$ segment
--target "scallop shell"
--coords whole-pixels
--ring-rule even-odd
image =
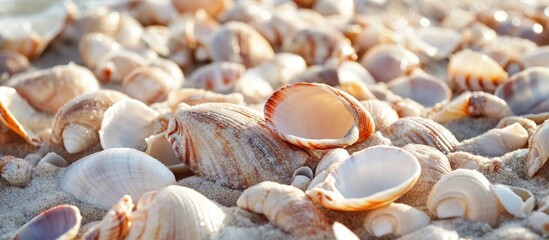
[[[437,122],[442,123],[462,118],[471,117],[485,117],[499,119],[513,115],[511,109],[503,99],[488,93],[482,92],[472,92],[466,91],[453,99],[450,103],[431,113],[429,117]]]
[[[490,186],[491,191],[495,194],[500,204],[504,207],[506,211],[513,215],[515,217],[521,218],[525,218],[532,213],[533,209],[535,205],[535,196],[531,192],[526,189],[517,187],[504,185],[500,184]]]
[[[549,158],[549,148],[547,147],[549,140],[549,122],[546,122],[539,126],[535,133],[528,139],[529,151],[528,156],[526,161],[527,173],[532,178],[543,166]]]
[[[184,103],[188,105],[193,106],[198,104],[214,102],[227,103],[231,103],[235,104],[244,105],[244,99],[242,95],[238,93],[224,94],[220,94],[200,89],[186,88],[182,88],[169,93],[167,101],[170,108],[175,109],[180,103]]]
[[[249,188],[243,191],[237,202],[238,207],[246,210],[265,215],[272,224],[296,237],[309,237],[326,230],[330,227],[328,219],[301,190],[294,187],[266,181]]]
[[[474,150],[475,153],[483,156],[492,156],[490,157],[500,156],[523,147],[527,144],[529,136],[527,131],[518,122],[501,129],[492,129],[476,137],[463,141],[456,149],[463,151],[470,148]]]
[[[416,157],[419,162],[421,166],[421,174],[417,182],[412,189],[408,191],[409,194],[413,194],[424,195],[431,190],[434,185],[445,175],[452,171],[448,158],[441,152],[434,148],[429,146],[417,144],[409,144],[401,148],[409,152]]]
[[[13,239],[73,239],[77,236],[81,223],[82,217],[79,210],[76,206],[65,204],[67,205],[58,205],[43,212],[36,216],[30,221],[20,228],[17,231],[13,237]]]
[[[26,121],[33,118],[38,114],[12,87],[0,86],[0,119],[4,125],[23,138],[30,144],[34,146],[40,145],[41,141],[40,137],[37,134],[37,129],[34,129],[32,123]]]
[[[161,162],[173,172],[176,173],[187,173],[190,171],[179,159],[172,147],[170,143],[165,137],[166,132],[161,132],[161,133],[147,137],[145,140],[147,144],[146,153]]]
[[[374,123],[372,117],[356,99],[346,93],[324,84],[306,83],[296,83],[282,88],[275,92],[269,99],[265,105],[265,118],[269,128],[283,139],[297,146],[314,149],[326,149],[338,147],[344,147],[367,139],[374,131]]]
[[[455,88],[460,91],[470,90],[471,91],[480,91],[491,92],[495,91],[497,87],[507,81],[508,74],[505,71],[499,64],[485,54],[467,49],[459,52],[452,56],[448,65],[448,73],[451,83],[455,85]]]
[[[121,239],[126,236],[129,230],[130,224],[130,215],[134,206],[132,199],[129,195],[125,195],[116,203],[115,203],[100,222],[84,233],[82,239],[108,240],[111,239]]]
[[[143,102],[148,105],[166,100],[170,91],[177,89],[181,86],[182,82],[175,79],[167,72],[161,68],[152,66],[146,66],[135,69],[127,74],[122,81],[121,91],[133,98]]]
[[[137,199],[147,192],[158,189],[171,184],[175,184],[175,178],[168,168],[157,160],[140,151],[126,148],[115,148],[101,151],[87,156],[77,161],[68,167],[62,174],[60,178],[60,185],[63,190],[71,194],[81,201],[98,205],[104,208],[109,208],[119,200],[125,194],[131,195],[132,199]]]
[[[390,205],[370,211],[366,216],[363,224],[369,234],[378,237],[390,235],[391,236],[399,236],[416,231],[428,225],[430,221],[429,216],[423,212],[405,204],[397,203],[392,203]]]
[[[79,43],[78,48],[79,53],[81,58],[83,62],[87,67],[94,68],[102,62],[99,62],[109,54],[113,52],[120,51],[123,47],[118,43],[111,37],[107,35],[97,32],[93,32],[87,34],[83,36]]]
[[[374,99],[369,100],[365,100],[360,102],[364,107],[371,115],[375,123],[376,131],[382,131],[388,128],[388,127],[399,119],[399,115],[388,103]]]
[[[21,75],[15,78],[12,78],[10,83],[24,99],[25,99],[35,108],[40,111],[50,114],[54,114],[66,103],[73,98],[82,94],[92,92],[100,89],[97,80],[89,70],[83,67],[73,64],[61,65],[49,69],[41,70]]]
[[[100,90],[95,92],[84,94],[72,99],[61,108],[54,117],[52,125],[52,138],[54,142],[63,144],[66,150],[71,154],[81,152],[91,147],[99,142],[99,137],[98,132],[100,128],[104,112],[117,101],[128,98],[127,96],[119,92],[111,90]]]
[[[499,211],[497,205],[497,200],[490,188],[491,183],[478,171],[465,169],[457,169],[443,177],[437,183],[430,192],[427,203],[428,209],[439,218],[445,218],[462,217],[469,220],[486,222],[492,226],[498,225]]]
[[[132,71],[140,67],[147,65],[147,60],[143,57],[136,53],[128,51],[115,51],[117,52],[112,52],[106,55],[100,60],[94,71],[95,75],[100,81],[105,82],[120,82]]]
[[[27,70],[30,66],[29,60],[23,55],[15,51],[9,50],[0,50],[0,81],[6,80],[13,75],[23,71]]]
[[[216,62],[201,67],[195,71],[191,74],[188,80],[188,84],[196,88],[200,88],[211,91],[219,93],[228,93],[232,91],[236,83],[245,72],[245,67],[241,64],[237,63],[223,62]]]
[[[381,44],[375,46],[366,52],[361,58],[360,62],[374,78],[378,82],[387,82],[393,79],[410,74],[419,67],[420,61],[417,56],[402,46],[389,44]]]
[[[297,54],[303,57],[308,65],[324,64],[326,63],[333,62],[337,63],[347,60],[353,61],[357,59],[356,53],[352,47],[350,41],[337,31],[323,28],[307,28],[296,32],[284,39],[283,46],[283,51]]]
[[[445,154],[447,154],[455,150],[456,147],[459,143],[452,133],[448,129],[432,120],[420,117],[406,117],[400,119],[391,125],[388,129],[388,131],[393,137],[397,138],[406,143],[413,143],[427,145],[435,148]]]
[[[406,151],[399,148],[387,146],[375,146],[354,153],[348,158],[340,162],[334,170],[328,173],[323,180],[317,185],[309,189],[306,193],[314,201],[328,208],[337,210],[356,211],[378,208],[389,204],[410,190],[417,181],[421,172],[421,167],[417,159],[411,154]],[[389,175],[382,169],[391,169],[391,174]],[[317,182],[316,178],[325,176],[319,175],[312,181]]]
[[[549,85],[543,83],[549,80],[549,68],[541,67],[532,67],[511,76],[510,80],[496,89],[495,94],[497,96],[504,100],[509,106],[515,115],[532,114],[541,113],[549,111],[549,101],[547,96],[549,96]]]
[[[443,81],[433,76],[426,74],[413,74],[415,75],[401,77],[390,81],[388,84],[388,88],[394,93],[404,98],[409,98],[419,103],[425,107],[433,107],[436,105],[443,104],[449,101],[452,96],[452,92]]]
[[[303,165],[308,157],[304,152],[278,138],[267,128],[267,124],[256,112],[243,106],[225,103],[208,103],[189,107],[180,107],[175,113],[168,126],[166,137],[170,142],[180,160],[196,174],[218,182],[232,188],[242,189],[266,180],[276,181],[288,184],[295,169]]]

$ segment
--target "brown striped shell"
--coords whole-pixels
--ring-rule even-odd
[[[404,117],[392,124],[388,129],[389,134],[393,137],[405,142],[405,144],[410,143],[422,144],[434,147],[445,154],[452,152],[457,147],[455,146],[459,143],[455,137],[448,129],[432,120],[420,117]]]
[[[451,82],[458,91],[464,91],[466,90],[491,92],[495,91],[496,87],[508,80],[508,74],[499,64],[485,54],[467,49],[459,52],[452,56],[448,65],[448,74]]]

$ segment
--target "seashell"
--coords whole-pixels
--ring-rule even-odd
[[[411,117],[422,116],[425,109],[422,105],[409,98],[401,98],[399,99],[393,100],[391,103],[391,107],[397,112],[398,116],[402,118],[405,117]],[[391,95],[389,95],[389,99],[392,99]],[[399,97],[395,95],[395,96],[399,98]]]
[[[350,0],[337,1],[331,0],[316,0],[314,4],[313,9],[324,16],[335,16],[333,15],[340,16],[346,18],[353,16],[355,12],[354,1]]]
[[[313,182],[317,182],[317,177],[322,177],[319,184],[306,191],[307,195],[314,201],[328,208],[337,210],[356,211],[378,208],[389,204],[410,190],[417,181],[421,172],[421,168],[419,163],[415,157],[406,151],[395,147],[385,146],[375,146],[354,153],[348,158],[340,162],[336,168],[325,176],[321,175],[316,176]],[[391,169],[392,173],[389,177],[382,169]]]
[[[441,22],[441,26],[445,28],[448,28],[456,30],[462,30],[466,28],[468,26],[475,24],[475,15],[471,12],[463,10],[463,9],[458,8],[456,9],[451,10],[453,11],[448,11],[448,13]]]
[[[137,202],[136,209],[130,216],[131,226],[126,239],[136,239],[140,238],[147,239],[209,239],[217,232],[224,228],[228,217],[224,209],[217,204],[191,188],[173,185],[161,189],[157,191],[147,193]]]
[[[389,104],[379,100],[372,99],[370,100],[366,100],[360,102],[364,107],[371,115],[372,117],[377,131],[382,131],[388,128],[388,127],[399,119],[399,116],[395,110]]]
[[[314,176],[313,172],[310,167],[305,166],[303,166],[295,170],[292,176],[292,181],[290,185],[302,190],[305,191],[309,185]]]
[[[498,36],[496,32],[492,29],[481,23],[476,22],[462,32],[463,37],[462,38],[464,43],[472,49],[475,50],[479,50],[485,47],[490,46],[491,43],[498,41]],[[498,61],[496,57],[492,56],[491,57]],[[497,62],[500,63],[500,67],[502,62]]]
[[[104,112],[99,133],[99,139],[103,149],[127,147],[140,150],[144,150],[146,146],[145,139],[155,133],[154,128],[155,121],[159,116],[160,114],[141,102],[133,99],[123,99],[113,104]]]
[[[349,153],[345,149],[341,148],[334,148],[327,152],[318,163],[316,167],[314,176],[316,177],[316,176],[320,175],[322,171],[327,172],[332,172],[340,163],[342,161],[350,157]]]
[[[543,166],[547,161],[549,157],[549,152],[547,147],[547,143],[549,140],[549,122],[546,122],[538,126],[538,127],[534,134],[530,137],[528,141],[529,151],[528,156],[526,161],[527,173],[532,178]]]
[[[546,100],[549,92],[549,88],[543,82],[549,79],[549,68],[541,67],[532,67],[511,76],[509,81],[497,88],[494,94],[504,100],[509,106],[515,115],[532,114],[541,113],[549,111],[549,101]]]
[[[135,19],[127,13],[120,13],[120,16],[117,29],[115,33],[112,36],[115,40],[123,46],[128,47],[139,47],[143,45],[141,38],[143,34],[144,30],[143,26]]]
[[[190,171],[179,159],[172,147],[170,143],[165,137],[166,132],[162,132],[145,138],[145,142],[147,143],[146,153],[161,162],[173,172],[176,173],[185,173]]]
[[[435,121],[441,123],[443,123],[462,118],[471,117],[485,117],[499,119],[513,115],[510,108],[505,101],[498,97],[488,93],[482,92],[472,92],[466,91],[456,97],[448,104],[435,111],[429,117]]]
[[[419,239],[432,240],[442,239],[447,240],[459,240],[459,236],[457,232],[457,231],[451,229],[447,229],[441,226],[437,226],[432,224],[428,226],[411,233],[405,235],[398,239],[405,240]]]
[[[463,91],[467,90],[474,91],[480,91],[491,92],[495,91],[497,87],[507,81],[508,76],[504,69],[499,64],[489,57],[487,55],[467,49],[465,49],[452,56],[448,65],[448,72],[450,81],[458,91]]]
[[[539,205],[537,211],[539,211],[544,212],[549,214],[549,195],[545,197]]]
[[[531,48],[533,49],[527,49],[531,51],[526,52],[526,50],[522,56],[521,55],[520,62],[524,65],[524,69],[534,67],[549,67],[549,65],[543,60],[548,58],[547,57],[549,53],[549,47],[545,46],[540,46],[542,47]]]
[[[435,27],[423,27],[415,30],[410,39],[411,42],[409,48],[415,51],[425,55],[434,60],[439,60],[447,58],[453,51],[457,49],[459,45],[462,41],[462,35],[457,31],[449,28]]]
[[[79,38],[87,33],[98,32],[109,36],[113,36],[119,28],[120,20],[121,16],[119,12],[113,11],[106,7],[98,7],[88,12],[82,16],[74,26],[74,29],[69,30],[73,31],[70,35],[75,38]]]
[[[304,192],[294,187],[280,184],[274,182],[264,181],[245,190],[243,192],[237,201],[237,207],[260,214],[264,214],[271,223],[286,232],[299,238],[311,236],[326,230],[330,227],[328,219],[314,204],[305,194]]]
[[[489,224],[493,227],[498,225],[499,212],[496,204],[497,200],[490,188],[491,183],[478,171],[465,169],[457,169],[442,177],[435,185],[431,191],[428,198],[427,205],[428,209],[439,218],[443,219],[445,218],[462,217],[468,220],[485,222]]]
[[[506,211],[513,215],[515,217],[522,218],[526,218],[533,210],[535,203],[535,198],[533,194],[529,191],[527,189],[499,184],[495,184],[490,186],[490,190],[494,193],[498,200],[500,204],[504,207]]]
[[[350,41],[344,37],[341,33],[329,29],[319,28],[307,28],[296,32],[289,37],[284,39],[283,46],[283,51],[297,54],[304,58],[307,64],[310,65],[323,64],[331,62],[338,63],[347,60],[353,61],[357,59],[356,53],[352,47]]]
[[[529,136],[533,135],[537,128],[537,123],[527,118],[515,116],[508,116],[510,117],[505,117],[501,119],[495,127],[496,128],[503,128],[511,125],[515,123],[519,124],[527,131]]]
[[[94,71],[95,76],[102,82],[120,82],[133,70],[143,66],[147,65],[147,60],[138,54],[133,52],[127,51],[115,51],[117,52],[112,52],[103,57],[99,62]]]
[[[198,0],[172,0],[172,3],[175,7],[180,13],[189,12],[194,12],[200,9],[204,9],[208,14],[215,17],[226,10],[229,9],[233,2],[232,0],[216,0],[208,3]]]
[[[140,151],[127,148],[115,148],[101,151],[87,156],[75,162],[66,169],[60,176],[60,183],[61,189],[73,195],[79,200],[87,203],[96,204],[104,208],[109,208],[119,200],[122,196],[126,194],[130,195],[132,199],[137,199],[147,192],[159,189],[170,184],[175,184],[175,177],[164,165],[157,160]]]
[[[528,53],[537,50],[537,45],[533,42],[526,39],[511,37],[499,37],[488,44],[481,49],[482,52],[487,55],[494,60],[501,66],[510,74],[513,74],[527,68],[523,59]]]
[[[477,154],[484,156],[500,156],[523,147],[527,144],[529,136],[527,131],[518,122],[501,129],[492,129],[476,137],[463,141],[457,148],[457,150],[464,151],[467,149],[472,149]]]
[[[41,138],[37,134],[37,129],[33,129],[34,125],[29,121],[39,114],[12,88],[4,86],[0,86],[0,119],[5,127],[10,129],[30,144],[34,146],[39,146],[41,142]]]
[[[8,155],[4,155],[0,160],[0,176],[8,182],[11,186],[24,187],[31,181],[32,177],[32,170],[33,166],[29,163],[23,159],[18,158]]]
[[[171,109],[176,109],[179,104],[182,103],[192,106],[199,104],[212,102],[229,103],[244,105],[244,100],[243,96],[239,93],[224,94],[220,94],[200,89],[187,88],[183,88],[171,92],[168,94],[167,103]]]
[[[407,143],[413,143],[427,145],[435,148],[445,154],[447,154],[453,151],[459,143],[452,133],[448,129],[432,120],[420,117],[404,117],[392,124],[388,129],[389,134]]]
[[[275,92],[269,99],[265,105],[265,119],[269,128],[283,139],[297,146],[313,149],[326,149],[338,147],[344,147],[367,139],[374,131],[374,123],[372,117],[358,101],[348,94],[324,84],[308,83],[296,83],[282,88]],[[323,106],[320,110],[311,106]]]
[[[387,82],[398,77],[408,75],[418,68],[420,63],[419,58],[413,53],[401,46],[389,44],[379,44],[369,50],[361,58],[360,62],[374,78],[378,82]]]
[[[336,240],[359,240],[359,238],[355,233],[350,230],[344,225],[336,221],[335,221],[333,225],[332,224],[332,229]]]
[[[203,47],[208,44],[212,35],[217,31],[220,26],[217,20],[213,18],[210,14],[203,9],[199,9],[193,13],[182,14],[175,17],[168,26],[172,34],[172,37],[183,42],[191,48],[197,50],[201,47]]]
[[[245,72],[245,67],[241,64],[237,63],[225,62],[215,62],[210,64],[203,66],[198,69],[191,74],[188,80],[188,84],[196,88],[201,88],[206,90],[215,92],[220,93],[227,93],[231,92],[237,82]]]
[[[220,62],[225,61],[230,62],[239,63],[247,67],[253,67],[264,61],[274,57],[274,51],[268,41],[252,27],[244,23],[238,22],[229,22],[220,27],[211,37],[211,41],[209,44],[209,48],[212,58],[216,62]]]
[[[105,58],[109,54],[122,50],[122,46],[118,43],[111,37],[107,35],[97,32],[93,32],[87,34],[83,36],[78,45],[78,49],[80,57],[85,65],[90,68],[94,68],[101,63],[101,60]]]
[[[503,167],[502,161],[498,160],[492,160],[482,156],[477,155],[467,152],[456,151],[452,153],[447,154],[448,159],[453,170],[461,168],[480,171],[481,172],[496,173],[500,171]]]
[[[528,226],[529,226],[544,237],[545,237],[549,236],[549,214],[547,214],[543,212],[535,211],[528,218]]]
[[[123,3],[123,4],[130,15],[144,25],[167,25],[175,16],[177,12],[173,5],[171,0],[153,1],[147,0],[145,1],[137,1],[129,3]]]
[[[294,170],[303,165],[308,157],[305,153],[273,135],[260,115],[253,110],[239,105],[224,103],[206,103],[190,107],[179,107],[170,121],[168,127],[166,137],[170,142],[180,160],[196,174],[218,182],[231,188],[243,189],[265,180],[277,181],[288,184]],[[220,155],[226,156],[221,160]],[[218,134],[210,134],[214,131]]]
[[[358,56],[361,56],[372,48],[377,45],[392,44],[403,43],[404,39],[397,33],[391,29],[385,26],[377,20],[374,20],[365,27],[362,32],[358,33],[353,42],[353,47],[357,52]]]
[[[399,203],[392,203],[390,205],[370,211],[366,216],[363,224],[369,234],[378,237],[390,235],[391,236],[399,236],[416,231],[428,225],[429,225],[430,219],[425,213],[408,205]]]
[[[39,214],[20,228],[17,231],[13,237],[13,239],[73,239],[77,236],[81,223],[82,217],[78,208],[73,205],[64,204],[53,207]]]
[[[185,78],[181,69],[176,63],[170,60],[161,58],[157,58],[152,61],[149,65],[151,67],[155,67],[159,68],[163,70],[171,76],[174,80],[175,85],[176,85],[178,89],[184,83],[185,79]]]
[[[36,167],[39,168],[43,165],[47,164],[50,165],[61,168],[69,166],[66,160],[62,157],[57,154],[58,153],[52,152],[50,152],[44,156],[38,163]]]
[[[416,184],[407,192],[410,194],[418,194],[423,195],[431,190],[432,188],[439,180],[441,178],[452,171],[448,158],[441,152],[434,148],[429,146],[417,144],[409,144],[401,148],[409,152],[416,157],[418,161],[421,166],[421,174]]]
[[[305,15],[314,16],[315,18],[322,19],[322,16],[317,12],[310,10],[305,13],[299,9],[291,8],[276,8],[271,12],[272,16],[268,19],[256,19],[249,24],[254,27],[273,47],[278,48],[282,47],[284,41],[287,36],[291,36],[298,31],[306,28],[311,25]]]
[[[128,98],[127,96],[119,92],[111,90],[100,90],[95,92],[84,94],[74,98],[69,101],[58,111],[53,120],[52,127],[52,140],[56,143],[62,143],[66,150],[71,154],[81,152],[93,146],[100,141],[98,133],[105,111],[117,101]]]
[[[244,101],[249,104],[260,104],[265,102],[272,94],[274,90],[269,83],[265,79],[261,77],[256,69],[250,69],[243,74],[241,78],[237,81],[234,88],[234,92],[239,93],[244,97]]]
[[[220,14],[217,18],[221,23],[225,23],[233,21],[237,21],[247,23],[254,21],[263,21],[269,19],[272,15],[265,5],[259,2],[249,1],[237,1],[229,8],[225,11]]]
[[[173,39],[174,37],[171,31],[168,27],[160,25],[154,25],[145,27],[141,39],[144,43],[149,48],[158,54],[163,57],[168,57],[172,49],[170,49],[170,44],[175,44],[171,41],[178,41]],[[164,60],[166,59],[159,58],[159,59]]]
[[[97,80],[89,70],[83,67],[73,64],[61,65],[48,69],[23,74],[11,79],[10,83],[24,99],[25,99],[35,108],[40,111],[50,114],[54,114],[66,103],[73,98],[82,94],[92,92],[100,89]]]
[[[148,105],[158,102],[166,100],[168,95],[171,90],[175,90],[181,86],[182,82],[178,82],[170,75],[165,71],[158,67],[146,66],[137,68],[127,74],[122,81],[121,91],[125,93],[132,98],[136,99]]]
[[[9,50],[0,50],[0,82],[9,79],[13,75],[27,70],[30,66],[29,60],[23,55],[15,51]]]
[[[279,53],[272,58],[268,60],[264,61],[260,64],[249,70],[246,72],[254,72],[256,76],[265,80],[269,83],[273,90],[283,86],[288,84],[292,78],[306,71],[307,67],[305,60],[300,56],[295,54],[289,53]]]
[[[388,84],[388,88],[394,93],[404,98],[409,98],[419,103],[425,107],[432,107],[438,104],[439,105],[446,103],[452,98],[452,92],[442,80],[428,74],[415,74],[411,76],[405,76],[391,80]]]
[[[103,219],[97,224],[84,233],[82,239],[92,239],[101,240],[116,239],[120,239],[124,238],[127,234],[131,225],[130,220],[130,215],[134,206],[131,196],[125,194],[121,199],[116,202],[107,213]]]

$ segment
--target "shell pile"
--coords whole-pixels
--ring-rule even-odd
[[[56,0],[23,1],[7,0],[0,9],[0,196],[34,196],[6,203],[0,197],[0,212],[19,203],[46,201],[10,219],[0,213],[0,238],[27,239],[367,239],[378,237],[412,239],[498,239],[509,237],[532,240],[549,236],[549,46],[549,1],[454,1],[298,0],[257,1],[249,0],[159,0],[119,1],[106,5]],[[56,195],[56,205],[42,199],[39,193]],[[53,189],[40,188],[44,181],[56,181]],[[89,214],[95,208],[100,214]]]

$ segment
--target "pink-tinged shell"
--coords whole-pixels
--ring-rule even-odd
[[[429,117],[437,122],[442,123],[462,118],[471,117],[485,117],[499,119],[513,115],[510,108],[505,101],[491,94],[483,92],[471,92],[467,91],[454,98],[451,102],[434,111]]]
[[[459,143],[453,134],[443,126],[430,119],[419,117],[404,117],[392,124],[388,129],[389,134],[394,138],[398,139],[407,143],[413,143],[427,145],[433,147],[446,154],[453,152]]]
[[[448,73],[450,81],[458,91],[466,91],[464,90],[478,91],[493,92],[500,85],[508,80],[508,75],[504,69],[496,62],[485,54],[467,49],[459,52],[452,56],[448,65]]]
[[[0,50],[0,81],[6,80],[13,75],[23,71],[27,70],[30,66],[29,60],[23,55],[15,51],[9,50]]]
[[[421,167],[417,159],[411,154],[406,151],[396,147],[384,146],[375,146],[354,153],[348,158],[338,163],[338,166],[334,168],[327,174],[319,174],[312,182],[318,182],[317,186],[310,187],[306,194],[314,201],[319,204],[331,209],[349,211],[359,211],[378,208],[389,204],[397,199],[411,189],[417,181],[421,172]]]
[[[289,233],[293,236],[300,237],[309,237],[327,230],[330,226],[327,216],[308,198],[302,190],[291,186],[265,181],[249,188],[244,191],[237,201],[237,206],[246,210],[265,215],[270,222],[284,231]]]
[[[274,181],[289,184],[294,170],[303,165],[308,157],[306,153],[279,138],[270,131],[262,117],[254,110],[238,105],[226,103],[206,103],[190,107],[180,106],[169,123],[166,136],[180,160],[196,174],[236,189],[243,189],[263,181]]]
[[[120,239],[124,238],[127,234],[129,230],[131,224],[130,219],[130,215],[133,209],[134,205],[131,196],[125,194],[118,202],[113,205],[102,220],[84,233],[82,239],[89,240],[99,240]]]
[[[355,13],[354,0],[316,0],[314,4],[313,9],[324,16],[338,16],[345,18],[352,17]]]
[[[118,43],[111,37],[107,35],[96,32],[85,34],[79,42],[78,50],[83,63],[88,67],[92,69],[96,67],[105,56],[113,52],[121,50],[122,46]]]
[[[238,63],[224,62],[215,62],[210,64],[203,66],[192,73],[188,79],[188,83],[195,88],[199,88],[219,93],[227,93],[231,92],[234,87],[236,83],[244,73],[246,69],[244,65]]]
[[[419,67],[420,61],[417,56],[402,46],[389,44],[380,44],[372,48],[362,56],[360,63],[369,71],[377,82],[387,82],[395,78],[411,74]]]
[[[425,107],[433,107],[436,105],[443,104],[449,101],[453,94],[444,81],[428,74],[413,74],[415,75],[401,77],[393,80],[388,83],[388,88],[394,93],[402,97],[411,99],[421,104]]]
[[[268,127],[283,139],[297,146],[313,149],[327,149],[347,146],[367,139],[375,130],[374,122],[370,114],[358,100],[346,93],[324,84],[308,83],[296,83],[282,88],[275,92],[266,102],[264,114]]]
[[[534,114],[548,112],[549,110],[549,85],[545,82],[549,82],[549,68],[541,67],[533,67],[512,75],[509,81],[496,88],[495,95],[504,100],[509,106],[515,115]]]
[[[82,217],[78,208],[72,205],[58,205],[43,212],[35,217],[30,221],[20,228],[17,231],[13,237],[13,239],[74,239],[79,232]]]
[[[228,9],[220,14],[217,18],[221,23],[227,23],[233,21],[237,21],[247,23],[249,23],[255,20],[258,21],[264,21],[270,18],[272,15],[267,6],[259,2],[238,1]]]
[[[390,104],[376,99],[361,101],[361,103],[364,107],[370,114],[374,120],[376,131],[382,131],[388,128],[388,127],[399,119],[398,113],[392,108]]]
[[[172,0],[172,3],[175,7],[180,13],[190,12],[194,12],[200,9],[204,9],[208,14],[215,17],[219,14],[229,9],[233,2],[232,0],[217,0],[205,2],[201,0]]]

